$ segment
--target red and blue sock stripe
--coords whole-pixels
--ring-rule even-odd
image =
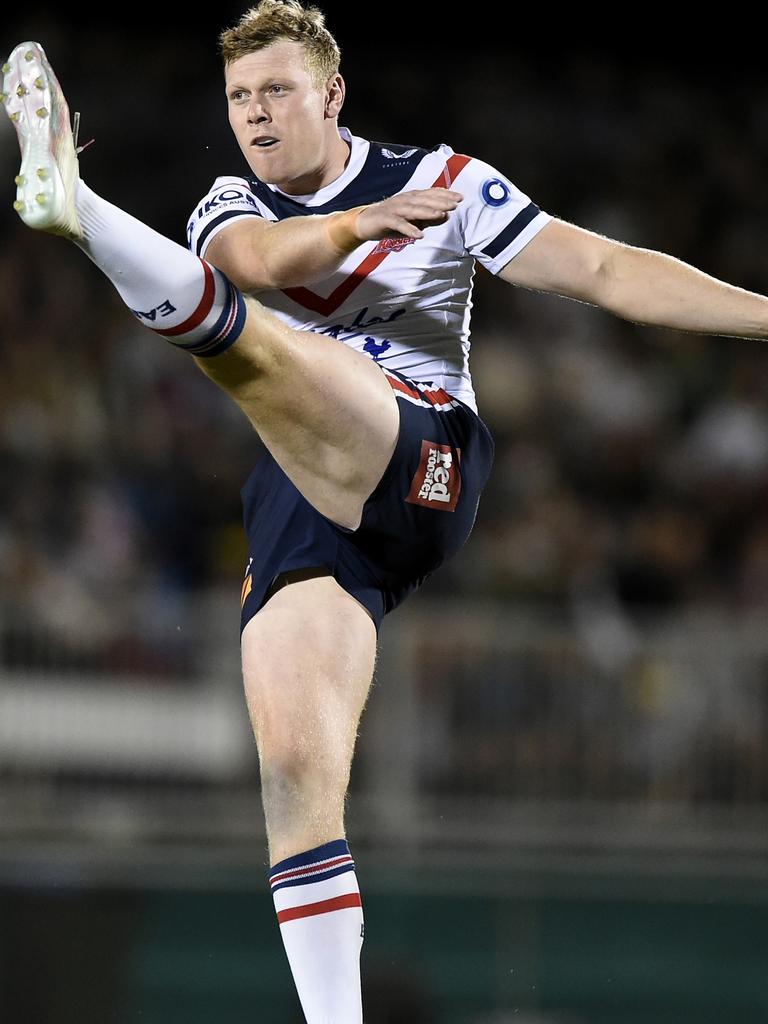
[[[173,344],[196,356],[206,358],[218,355],[227,350],[239,337],[245,324],[246,310],[243,295],[220,271],[201,260],[204,273],[204,283],[203,294],[194,312],[180,324],[166,329],[153,328],[155,332],[166,338]]]
[[[273,866],[269,874],[271,888],[273,893],[281,889],[325,881],[336,876],[355,870],[354,861],[350,854],[346,840],[336,840],[306,852],[284,860]]]

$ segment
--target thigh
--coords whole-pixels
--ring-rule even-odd
[[[359,524],[364,502],[379,481],[393,453],[400,425],[397,405],[390,386],[373,361],[336,340],[318,334],[293,330],[254,300],[247,299],[247,323],[236,345],[216,359],[198,360],[198,365],[234,398],[251,421],[268,450],[305,498],[322,514],[343,527],[353,529]]]
[[[353,754],[358,724],[370,689],[376,654],[376,630],[370,615],[330,576],[311,569],[277,588],[260,611],[250,619],[242,634],[243,677],[248,708],[262,764],[266,758],[300,765],[307,764],[326,774],[347,778]]]
[[[384,616],[421,585],[425,578],[459,550],[469,536],[493,459],[493,439],[476,413],[444,392],[387,370],[381,375],[397,393],[400,412],[400,429],[395,451],[379,483],[364,504],[359,528],[353,532],[341,530],[317,512],[269,455],[261,458],[242,489],[245,530],[248,538],[248,562],[242,587],[241,622],[243,629],[264,604],[274,579],[288,571],[321,565],[351,595],[367,609],[378,628]]]

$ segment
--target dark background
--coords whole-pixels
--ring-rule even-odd
[[[423,734],[406,840],[425,866],[423,879],[385,878],[396,858],[366,826],[364,795],[386,788],[392,757],[354,779],[351,824],[365,864],[369,967],[393,965],[396,991],[411,970],[440,1000],[442,1022],[504,1024],[528,1006],[526,1024],[765,1019],[764,959],[747,926],[765,906],[764,808],[768,789],[768,675],[764,625],[768,596],[768,355],[762,344],[637,327],[581,305],[512,289],[477,273],[471,359],[481,411],[498,440],[496,465],[467,549],[383,628],[385,648],[396,659],[373,713],[394,717],[380,734],[399,751],[398,720]],[[236,608],[244,557],[238,490],[260,448],[250,429],[187,359],[135,325],[102,276],[73,246],[26,230],[12,211],[17,154],[13,131],[2,122],[0,143],[0,684],[63,694],[85,682],[151,704],[159,688],[183,701],[215,673],[222,697],[237,689]],[[329,5],[327,19],[341,46],[348,96],[341,122],[366,138],[430,146],[443,142],[497,166],[546,211],[622,240],[668,252],[742,287],[768,292],[768,107],[763,32],[737,7],[684,15],[679,7],[600,10],[470,4],[452,12],[434,4]],[[264,887],[256,766],[224,779],[144,764],[44,756],[37,761],[0,761],[0,835],[7,850],[0,898],[0,1017],[25,1021],[245,1021],[263,1004],[265,1020],[292,1021],[296,1006]],[[216,176],[246,169],[227,126],[216,36],[242,8],[129,4],[95,9],[39,7],[3,12],[0,50],[30,38],[42,42],[81,121],[82,175],[94,189],[183,244],[187,216]],[[242,873],[222,895],[184,890],[186,857],[250,837]],[[622,878],[576,882],[577,856],[602,848],[604,870],[617,871],[609,853],[625,845],[636,853]],[[467,873],[434,880],[430,849],[418,847],[425,820]],[[118,873],[131,863],[134,889],[100,889],[94,865],[102,854]],[[200,610],[210,594],[226,594],[226,644]],[[634,880],[656,870],[655,848],[671,871],[666,898],[654,877],[638,898]],[[755,863],[729,896],[706,876],[724,877],[752,855]],[[538,838],[529,866],[515,875],[513,855],[532,827]],[[166,840],[165,871],[144,876],[142,856]],[[495,850],[509,877],[478,871],[476,858]],[[560,852],[563,878],[547,879],[541,865]],[[686,893],[675,857],[686,858],[696,892]],[[37,710],[15,724],[35,737]],[[199,887],[214,884],[203,857]],[[422,624],[416,640],[397,626]]]

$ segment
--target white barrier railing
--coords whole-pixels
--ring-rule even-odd
[[[418,844],[507,842],[538,844],[625,842],[639,847],[664,837],[684,844],[706,818],[710,845],[726,834],[749,846],[768,809],[768,634],[761,616],[737,617],[712,610],[632,627],[619,646],[595,617],[552,618],[520,608],[432,603],[420,596],[385,622],[374,690],[363,721],[352,785],[353,826],[373,838],[396,834]],[[12,666],[0,669],[0,831],[70,830],[78,801],[87,806],[95,792],[108,820],[118,805],[137,833],[147,829],[241,835],[244,819],[259,822],[257,762],[239,679],[236,605],[229,595],[208,595],[182,625],[190,646],[180,661],[196,666],[192,677],[61,669],[37,645],[33,624],[25,624],[29,665],[26,669],[15,646]],[[89,813],[89,831],[99,829]]]

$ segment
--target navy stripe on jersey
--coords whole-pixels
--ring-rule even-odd
[[[262,216],[255,207],[252,211],[235,210],[223,212],[208,224],[200,233],[196,246],[195,254],[200,257],[206,240],[213,231],[226,221],[232,218],[251,215]]]
[[[540,212],[539,207],[532,202],[521,211],[517,215],[496,238],[492,241],[481,251],[490,258],[495,257],[511,244],[514,240]]]
[[[422,148],[388,145],[371,142],[365,163],[354,179],[336,196],[325,204],[309,207],[271,189],[254,176],[246,178],[254,195],[275,214],[278,220],[311,214],[326,214],[352,208],[356,206],[376,202],[394,195],[403,189],[428,151]]]

